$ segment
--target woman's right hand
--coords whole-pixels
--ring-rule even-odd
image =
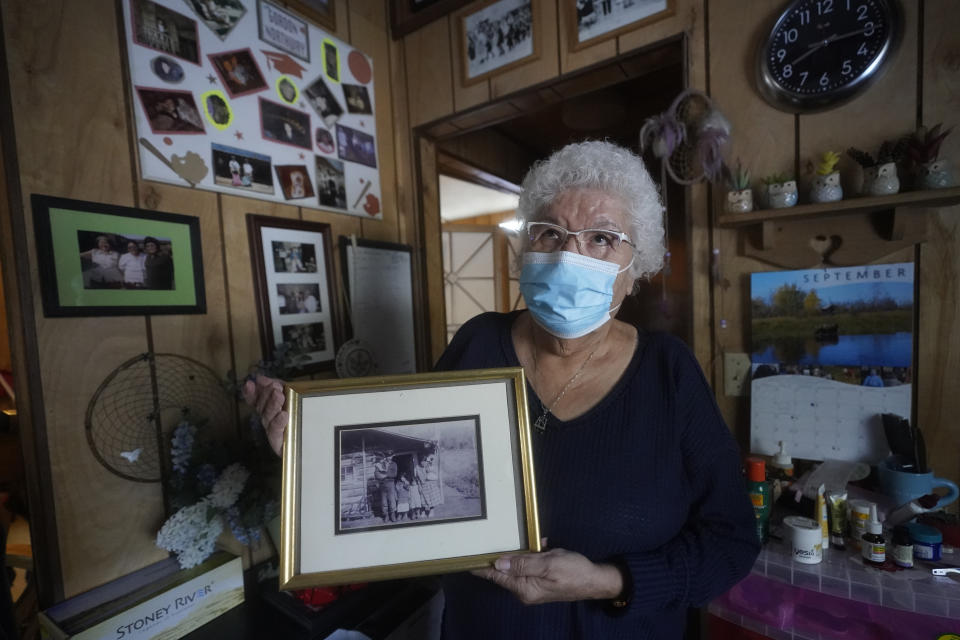
[[[247,380],[242,387],[242,394],[245,402],[256,410],[264,427],[269,444],[277,455],[281,455],[285,430],[288,420],[288,413],[284,409],[285,397],[283,391],[283,383],[279,380],[258,374],[254,380]]]

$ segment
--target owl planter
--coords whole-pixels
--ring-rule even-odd
[[[767,192],[766,199],[768,208],[782,208],[791,207],[797,204],[798,196],[797,186],[795,180],[789,180],[781,182],[772,182],[766,185]]]
[[[897,173],[896,162],[888,162],[876,166],[865,168],[862,191],[863,195],[870,195],[874,196],[889,195],[898,193],[900,188],[900,182]]]
[[[753,191],[749,188],[733,191],[728,191],[725,206],[725,211],[729,213],[745,213],[753,210]]]
[[[949,187],[957,185],[954,170],[948,158],[939,158],[939,152],[943,141],[951,132],[953,128],[943,129],[939,123],[931,128],[921,127],[911,136],[907,143],[907,154],[912,171],[914,188],[921,189],[936,189]]]
[[[921,165],[918,176],[919,189],[936,189],[954,187],[957,183],[955,173],[951,163],[946,159],[941,159],[922,166]]]
[[[823,203],[839,201],[843,199],[843,190],[841,185],[839,172],[835,171],[827,175],[817,175],[811,188],[810,195],[810,201],[813,203]]]

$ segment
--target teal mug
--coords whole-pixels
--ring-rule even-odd
[[[943,508],[956,500],[960,494],[957,484],[947,479],[934,477],[933,472],[917,473],[895,470],[892,459],[888,459],[878,464],[878,473],[881,492],[891,497],[898,507],[924,495],[932,493],[935,488],[945,488],[949,490],[947,496],[942,496],[937,504],[937,509]]]

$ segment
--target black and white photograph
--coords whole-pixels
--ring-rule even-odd
[[[327,154],[332,154],[335,150],[335,143],[332,134],[327,129],[317,128],[316,131],[315,138],[318,150],[322,153]]]
[[[205,114],[209,122],[219,129],[225,129],[230,125],[233,119],[233,112],[225,95],[220,90],[214,90],[204,94],[202,97]]]
[[[571,47],[575,50],[579,48],[586,42],[611,37],[625,30],[636,28],[641,23],[651,22],[672,15],[672,0],[565,0],[566,10],[572,14],[574,9],[576,21],[569,19],[567,24],[576,25],[575,37],[570,38]]]
[[[196,22],[190,18],[150,0],[131,0],[133,26],[132,37],[137,44],[166,53],[198,65],[200,55]]]
[[[263,193],[274,193],[272,170],[272,164],[270,156],[215,143],[211,143],[214,180],[216,185]]]
[[[170,57],[161,55],[156,57],[151,60],[150,67],[158,78],[167,83],[176,84],[182,82],[184,75],[184,71],[182,66]]]
[[[289,78],[285,76],[281,76],[276,82],[277,95],[287,104],[295,104],[299,98],[299,90],[294,82]]]
[[[358,532],[378,528],[427,525],[432,523],[480,519],[486,516],[484,484],[481,461],[479,416],[458,416],[450,418],[365,425],[337,426],[337,458],[339,465],[337,489],[338,513],[337,534]]]
[[[259,98],[261,125],[262,134],[264,139],[283,144],[287,144],[308,150],[312,150],[310,118],[309,114],[265,99]]]
[[[314,283],[306,284],[277,284],[277,293],[278,311],[281,315],[322,312],[319,285]]]
[[[479,9],[470,9],[461,15],[461,39],[464,83],[469,84],[489,75],[493,72],[535,57],[536,53],[533,30],[533,0],[499,0],[485,4]]]
[[[261,71],[250,49],[241,49],[214,54],[208,56],[223,84],[231,98],[252,94],[267,88],[267,84]]]
[[[337,99],[327,85],[322,76],[321,76],[304,89],[303,94],[307,97],[307,101],[320,117],[324,125],[329,129],[337,122],[344,112],[343,108]]]
[[[85,289],[142,289],[169,290],[175,288],[172,239],[168,238],[134,234],[99,231],[77,230],[78,251]]]
[[[323,206],[345,209],[347,205],[344,172],[344,163],[333,159],[315,156],[316,166],[316,185],[319,204]]]
[[[372,106],[368,90],[365,86],[343,83],[342,85],[348,112],[355,114],[372,114]]]
[[[317,267],[315,246],[311,243],[304,243],[274,240],[271,244],[273,259],[273,273],[317,273]]]
[[[335,44],[331,41],[325,39],[322,44],[324,70],[327,77],[336,83],[340,83],[339,53]]]
[[[303,353],[309,353],[327,350],[323,321],[302,324],[282,325],[281,330],[282,342],[294,350]]]
[[[275,169],[277,177],[286,200],[291,200],[305,198],[312,198],[315,194],[312,184],[309,178],[309,172],[306,165],[276,165]]]
[[[185,0],[195,13],[206,26],[222,40],[226,38],[237,23],[246,13],[246,9],[240,0]]]
[[[338,155],[341,159],[366,165],[373,168],[377,167],[374,137],[369,134],[337,124],[336,128],[337,136]]]
[[[205,134],[205,128],[193,96],[189,91],[181,91],[144,87],[135,87],[152,132],[157,133],[194,134]]]

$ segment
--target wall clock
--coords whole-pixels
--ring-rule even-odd
[[[757,81],[760,92],[768,102],[779,109],[792,112],[813,112],[836,106],[851,99],[870,85],[890,62],[902,36],[902,14],[897,0],[795,0],[780,14],[762,42],[757,55]]]

